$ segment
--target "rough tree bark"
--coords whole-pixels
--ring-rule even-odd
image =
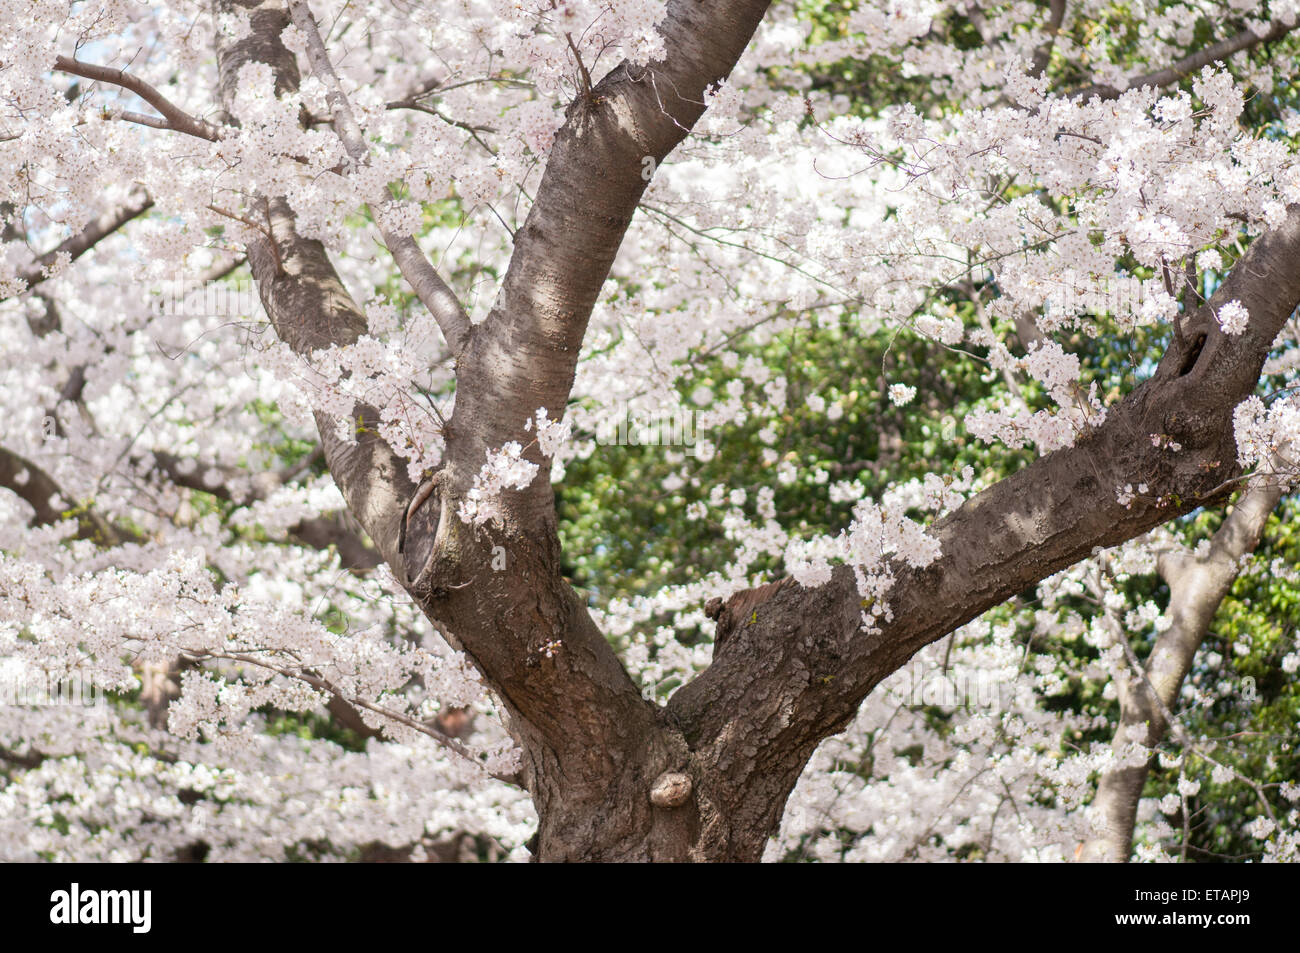
[[[556,416],[566,404],[589,315],[641,195],[643,156],[662,161],[702,114],[704,89],[729,74],[766,10],[766,0],[672,0],[663,28],[668,56],[647,69],[624,63],[570,105],[489,320],[457,342],[457,398],[436,490],[398,542],[412,487],[402,462],[364,425],[353,443],[338,440],[331,420],[319,421],[326,461],[352,512],[430,618],[454,637],[504,702],[510,730],[524,751],[526,783],[541,819],[533,854],[543,860],[757,860],[780,819],[786,798],[818,742],[846,725],[868,692],[921,648],[1026,587],[1105,546],[1117,544],[1200,505],[1221,501],[1237,468],[1231,421],[1233,406],[1253,390],[1270,344],[1300,298],[1300,208],[1292,208],[1284,226],[1255,242],[1208,306],[1189,316],[1156,372],[1073,447],[1053,453],[978,495],[933,528],[944,554],[924,571],[900,569],[890,598],[891,620],[872,636],[862,633],[860,599],[847,567],[816,590],[785,582],[713,607],[727,631],[710,667],[662,708],[643,699],[579,598],[563,579],[552,492],[545,478],[507,497],[502,524],[473,531],[454,515],[488,451],[514,439],[529,444],[522,425],[540,406]],[[319,243],[298,237],[291,210],[280,196],[264,196],[271,237],[251,240],[247,257],[279,337],[300,353],[355,340],[366,324]],[[251,13],[251,34],[217,51],[223,96],[228,103],[242,63],[269,63],[282,90],[294,89],[300,80],[296,59],[279,42],[290,17],[282,0],[214,0],[218,11],[241,7]],[[1235,338],[1221,334],[1211,310],[1234,297],[1250,309],[1250,328]],[[1146,482],[1151,494],[1126,507],[1116,502],[1117,487]],[[1153,447],[1150,435],[1163,433],[1183,444],[1178,455]],[[402,270],[430,278],[407,246]],[[497,545],[508,554],[504,572],[490,568]],[[359,424],[375,411],[358,405]]]

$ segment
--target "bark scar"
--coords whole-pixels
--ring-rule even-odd
[[[412,553],[407,544],[414,541],[417,535],[427,536],[430,542],[435,538],[440,511],[438,487],[441,481],[442,471],[438,471],[419,485],[412,496],[402,517],[399,529],[398,550],[403,556],[414,555],[427,557],[427,553]],[[412,581],[408,563],[404,569],[408,586]],[[434,503],[426,506],[432,497]],[[416,561],[423,564],[423,558]]]

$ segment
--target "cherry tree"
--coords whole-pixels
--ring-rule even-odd
[[[96,708],[0,707],[0,849],[5,857],[180,858],[201,842],[206,858],[456,853],[466,836],[495,856],[549,860],[756,860],[765,857],[1092,859],[1157,858],[1177,833],[1142,794],[1152,765],[1197,756],[1238,777],[1176,711],[1214,618],[1292,484],[1300,265],[1300,170],[1294,162],[1294,2],[1026,3],[890,0],[837,7],[738,0],[462,0],[421,5],[252,0],[152,4],[44,0],[3,6],[0,72],[4,430],[0,453],[0,641],[9,678],[82,679],[114,700]],[[579,593],[555,496],[607,443],[615,419],[689,422],[649,492],[665,494],[677,520],[706,528],[705,572],[637,594],[614,578]],[[882,450],[839,459],[791,436],[795,416],[831,434],[868,426],[853,375],[891,412],[943,417],[932,466],[896,478]],[[977,369],[960,400],[945,400],[948,363],[924,376],[878,355],[831,388],[795,395],[794,372],[763,348],[792,340],[788,361],[869,339]],[[1003,685],[1003,705],[967,710],[937,727],[908,674],[927,663]],[[1298,813],[1246,776],[1266,814],[1253,826],[1268,858],[1294,859]],[[1116,720],[1045,703],[1073,678],[1110,686]],[[776,503],[791,488],[844,514],[839,526],[814,528]],[[749,458],[734,479],[707,468],[732,442]],[[1062,752],[1062,739],[1099,731],[1110,741]],[[1161,599],[1133,596],[1136,578],[1164,580]],[[1079,639],[1096,650],[1082,662],[1053,648]],[[1186,521],[1234,505],[1211,533]]]

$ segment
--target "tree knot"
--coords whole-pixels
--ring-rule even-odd
[[[687,802],[691,795],[693,785],[690,776],[684,773],[675,771],[666,771],[660,775],[651,786],[650,795],[651,802],[654,806],[662,808],[672,808],[681,806]]]

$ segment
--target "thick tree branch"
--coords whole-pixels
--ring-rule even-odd
[[[70,505],[58,484],[40,467],[23,457],[0,446],[0,484],[13,492],[28,503],[34,511],[33,525],[48,525],[61,521]]]
[[[289,529],[289,533],[298,541],[314,548],[323,550],[332,547],[337,551],[342,567],[358,574],[363,574],[379,565],[382,560],[380,555],[350,524],[345,513],[335,513],[301,521]]]
[[[704,90],[728,76],[767,9],[767,0],[673,0],[661,29],[668,55],[645,68],[624,62],[569,105],[526,222],[517,234],[510,264],[491,316],[476,329],[458,362],[456,409],[448,429],[447,460],[434,501],[420,512],[434,517],[407,533],[413,592],[429,614],[456,634],[516,715],[512,729],[525,748],[532,791],[542,819],[537,850],[542,857],[683,858],[697,821],[694,810],[664,810],[651,805],[647,794],[658,776],[687,764],[686,744],[633,684],[579,598],[562,576],[552,490],[543,474],[526,491],[509,493],[500,527],[471,530],[455,514],[490,451],[516,439],[539,468],[549,465],[522,425],[540,407],[554,419],[563,415],[589,316],[646,185],[647,158],[658,164],[682,141],[704,110]],[[492,569],[499,550],[507,570]]]
[[[270,196],[263,199],[267,234],[255,234],[248,242],[248,262],[266,310],[279,336],[297,353],[308,358],[318,349],[352,344],[367,331],[366,319],[344,287],[320,242],[298,236],[293,213],[283,197]],[[317,416],[328,467],[354,516],[401,578],[403,560],[398,548],[399,520],[415,488],[406,475],[406,466],[377,432],[378,411],[361,402],[353,410],[355,440],[340,440],[334,420]],[[271,66],[278,94],[297,90],[300,79],[296,60],[280,39],[290,20],[285,6],[268,0],[214,0],[217,13],[243,11],[249,16],[250,32],[233,43],[219,38],[217,53],[221,100],[228,105],[234,100],[240,68],[253,61]]]
[[[18,768],[27,769],[36,769],[49,757],[31,748],[26,754],[20,754],[0,745],[0,761],[10,764]]]
[[[1154,375],[1109,411],[1106,421],[1070,448],[1051,453],[979,494],[931,528],[943,554],[923,571],[900,568],[888,603],[893,616],[872,636],[860,631],[861,608],[852,572],[841,566],[826,586],[806,590],[791,582],[778,587],[739,624],[709,669],[671,698],[669,713],[682,727],[699,761],[717,763],[700,797],[728,807],[730,821],[715,836],[736,838],[738,829],[772,830],[782,802],[817,743],[849,722],[865,694],[923,647],[1029,586],[1102,548],[1129,540],[1174,517],[1221,499],[1237,470],[1232,414],[1236,404],[1253,392],[1270,345],[1300,300],[1300,206],[1291,206],[1284,226],[1255,240],[1207,306],[1187,317],[1184,341],[1173,341]],[[1224,335],[1214,318],[1215,310],[1235,297],[1251,312],[1250,326],[1239,336]],[[756,858],[763,844],[740,841],[714,845],[720,853]],[[1115,499],[1118,487],[1146,482],[1151,492],[1125,506]],[[1183,446],[1178,453],[1152,445],[1151,434],[1168,434]]]
[[[674,0],[660,29],[668,52],[664,60],[643,68],[624,62],[568,106],[566,122],[557,135],[534,204],[518,234],[507,274],[492,312],[461,357],[453,440],[449,445],[456,481],[464,486],[482,464],[485,451],[524,436],[523,423],[540,406],[557,418],[566,404],[589,316],[648,182],[643,175],[651,159],[656,167],[686,136],[704,111],[704,90],[728,76],[767,9],[767,0]],[[522,520],[547,519],[551,509],[550,490],[539,480],[511,509]],[[541,464],[540,450],[532,449],[529,457]]]

